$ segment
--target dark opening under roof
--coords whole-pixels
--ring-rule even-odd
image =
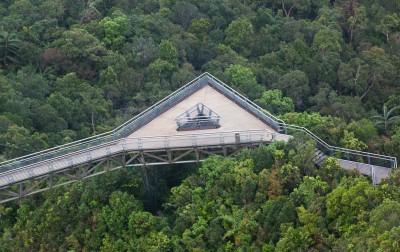
[[[220,127],[219,121],[220,123],[220,116],[202,103],[197,103],[197,104],[181,114],[175,120],[178,126],[177,131],[198,130],[216,128]]]

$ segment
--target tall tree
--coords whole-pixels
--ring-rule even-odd
[[[99,25],[103,29],[104,35],[103,42],[107,45],[114,49],[117,49],[121,47],[125,41],[125,35],[129,34],[129,26],[128,19],[126,16],[122,15],[114,18],[107,17],[100,21]]]
[[[6,67],[11,63],[17,63],[20,56],[19,50],[20,48],[20,41],[15,33],[10,33],[5,31],[1,31],[3,32],[0,32],[0,57],[2,65]]]
[[[272,113],[275,114],[280,115],[289,112],[293,112],[294,110],[294,104],[292,99],[288,97],[284,97],[283,98],[282,91],[278,89],[273,89],[275,90],[270,90],[263,92],[262,97],[259,99],[255,100],[255,102]]]
[[[394,31],[395,29],[399,27],[400,23],[400,19],[396,12],[390,15],[387,15],[381,20],[379,24],[376,28],[378,31],[383,33],[386,37],[387,42],[389,41],[389,37],[390,33]]]
[[[229,81],[233,86],[246,95],[251,99],[255,99],[260,97],[265,89],[259,84],[258,84],[253,72],[248,68],[241,65],[231,65],[226,69],[225,73],[227,76]]]
[[[352,47],[353,40],[356,33],[356,32],[361,30],[365,28],[366,26],[367,18],[366,14],[366,9],[365,7],[361,5],[359,0],[346,0],[342,1],[338,1],[338,6],[339,5],[342,11],[342,14],[345,20],[344,24],[343,25],[346,30],[348,34],[348,37],[349,47]]]
[[[394,125],[400,123],[400,115],[396,115],[396,111],[400,109],[400,106],[394,107],[389,110],[388,109],[386,105],[384,105],[383,108],[383,113],[379,115],[372,116],[371,119],[375,120],[375,127],[385,130],[384,131],[386,134],[390,128]]]
[[[293,101],[296,108],[300,108],[304,106],[304,102],[308,96],[310,92],[309,81],[305,73],[299,70],[293,70],[295,71],[290,71],[282,76],[277,83],[273,84],[273,87],[283,90],[286,96],[290,97]]]
[[[186,31],[192,22],[192,20],[197,18],[201,15],[200,14],[196,5],[189,3],[185,1],[177,1],[173,7],[172,6],[172,11],[171,16],[172,14],[172,19],[183,26]]]
[[[226,39],[225,40],[230,47],[235,50],[239,53],[242,53],[246,57],[249,53],[249,45],[252,41],[253,33],[253,25],[247,20],[242,18],[232,21],[231,23],[225,31],[226,35]]]

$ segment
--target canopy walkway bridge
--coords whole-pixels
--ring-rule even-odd
[[[356,169],[362,174],[370,176],[374,185],[387,177],[392,169],[397,167],[397,159],[393,157],[358,151],[331,146],[305,128],[287,124],[261,108],[210,74],[205,73],[195,79],[125,123],[113,130],[99,135],[0,163],[0,203],[6,202],[105,173],[122,168],[201,162],[207,157],[213,155],[232,156],[243,148],[254,147],[276,141],[289,141],[294,133],[300,133],[316,142],[315,164],[320,164],[328,155],[337,158],[344,169]]]

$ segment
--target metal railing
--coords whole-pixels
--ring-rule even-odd
[[[95,145],[82,149],[67,153],[44,160],[10,170],[5,170],[0,173],[0,187],[33,177],[40,176],[47,173],[65,169],[74,165],[78,165],[119,153],[124,151],[147,150],[156,150],[176,148],[215,146],[220,146],[232,144],[265,143],[272,142],[276,133],[272,132],[267,129],[262,130],[257,130],[235,131],[213,133],[209,133],[182,135],[164,136],[133,138],[126,138]]]
[[[319,148],[326,154],[341,158],[358,161],[366,163],[387,166],[393,168],[397,168],[397,161],[395,157],[386,156],[377,154],[358,151],[331,146],[305,128],[286,124],[281,120],[248,99],[215,77],[207,73],[204,73],[188,83],[128,121],[111,131],[91,137],[38,152],[10,160],[0,163],[0,172],[8,171],[35,163],[61,156],[81,150],[108,143],[126,137],[135,130],[145,125],[159,115],[186,97],[202,87],[209,84],[218,90],[237,104],[260,119],[266,122],[278,131],[287,133],[287,130],[292,130],[302,132],[317,142]]]
[[[378,154],[360,151],[344,148],[332,146],[327,143],[310,131],[307,128],[283,123],[281,126],[285,131],[286,134],[293,132],[300,132],[316,142],[317,148],[323,152],[327,155],[342,159],[363,163],[385,167],[390,168],[397,168],[397,161],[396,157],[389,156]]]
[[[284,121],[276,117],[256,104],[245,97],[241,94],[224,83],[220,80],[213,76],[209,76],[212,81],[211,85],[212,85],[221,91],[224,95],[228,97],[232,100],[237,104],[259,118],[263,120],[273,127],[279,132],[283,132],[283,128],[281,126],[284,122]]]
[[[133,131],[145,125],[159,115],[175,104],[202,87],[206,85],[211,81],[214,86],[237,103],[260,118],[261,118],[271,123],[270,124],[278,128],[280,120],[270,114],[265,114],[259,111],[261,108],[213,76],[206,72],[196,78],[139,114],[111,131],[77,141],[66,144],[13,159],[0,163],[0,172],[10,170],[66,154],[67,153],[72,152],[126,137]]]
[[[215,129],[220,127],[219,121],[219,117],[198,117],[200,118],[188,119],[182,119],[178,121],[177,122],[177,127],[178,125],[177,131],[193,130],[200,129],[209,129],[213,128]]]
[[[212,126],[215,128],[219,127],[220,116],[216,113],[203,104],[202,103],[198,103],[188,110],[179,115],[175,120],[177,124],[178,130],[186,128],[194,129],[199,128],[203,126]]]

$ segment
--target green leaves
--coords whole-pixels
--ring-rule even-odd
[[[246,95],[252,100],[260,97],[263,91],[264,91],[264,87],[257,83],[257,81],[252,71],[248,68],[241,65],[231,64],[225,71],[225,73],[228,77],[228,82],[237,90],[242,92]]]
[[[254,101],[263,108],[275,115],[281,115],[289,112],[293,112],[294,110],[294,106],[293,101],[291,98],[287,97],[283,97],[282,92],[282,91],[278,89],[273,89],[275,90],[270,90],[263,92],[262,97]]]
[[[386,15],[383,19],[382,18],[379,24],[376,28],[377,30],[381,32],[386,36],[386,40],[389,41],[389,37],[390,33],[398,28],[400,24],[400,19],[396,12],[390,15]]]
[[[382,233],[386,231],[390,231],[393,228],[400,226],[400,202],[397,201],[385,200],[382,204],[375,208],[370,214],[370,221],[371,225],[378,233]]]
[[[174,65],[177,65],[178,63],[178,52],[176,48],[172,43],[167,40],[161,40],[161,42],[159,45],[159,56],[161,60],[165,60]]]
[[[103,29],[104,35],[103,42],[107,45],[114,49],[118,49],[119,48],[124,44],[125,40],[125,34],[127,34],[128,26],[128,19],[126,16],[122,15],[114,18],[106,17],[102,20],[101,20],[99,24],[102,29]]]
[[[364,179],[361,178],[353,180],[343,181],[340,186],[327,195],[327,200],[326,204],[327,210],[327,217],[333,220],[335,230],[341,233],[347,232],[351,224],[356,224],[358,221],[358,216],[373,209],[382,202],[382,192],[374,189],[372,184]]]
[[[331,185],[335,183],[339,183],[340,179],[343,175],[344,171],[342,167],[340,166],[339,161],[335,158],[331,157],[327,157],[322,163],[320,167],[319,166],[318,174],[322,180],[330,184]]]
[[[353,132],[349,132],[346,130],[344,130],[344,136],[342,140],[340,142],[343,147],[348,149],[364,151],[367,150],[368,146],[366,144],[355,137]]]
[[[384,105],[383,108],[383,114],[381,115],[372,116],[371,119],[375,121],[375,122],[374,126],[378,128],[379,129],[383,129],[385,133],[394,126],[400,123],[400,115],[396,115],[400,110],[400,106],[393,107],[389,111],[386,105]]]
[[[177,1],[173,6],[171,15],[174,21],[181,24],[185,30],[188,28],[192,20],[198,17],[200,14],[196,5],[183,1]]]
[[[235,50],[245,56],[249,56],[249,51],[247,48],[248,42],[250,44],[253,33],[253,28],[252,24],[248,20],[242,18],[235,20],[231,22],[225,32],[226,33],[226,37],[225,41]]]
[[[322,60],[330,60],[329,57],[337,57],[342,51],[343,50],[342,45],[343,41],[338,31],[326,28],[325,28],[321,30],[315,35],[313,42],[313,48],[314,50]]]
[[[201,18],[197,20],[193,20],[190,26],[189,31],[195,34],[199,34],[201,36],[207,34],[212,27],[212,22],[208,19],[205,18]]]
[[[267,110],[279,116],[288,123],[306,127],[330,144],[400,157],[399,104],[398,78],[400,42],[399,1],[355,0],[320,1],[312,0],[263,1],[255,0],[238,1],[102,0],[2,0],[0,7],[0,143],[29,150],[39,150],[99,133],[115,127],[205,71],[209,71]],[[282,251],[289,250],[348,251],[399,251],[398,207],[399,193],[399,174],[395,172],[385,185],[372,187],[367,180],[343,177],[359,175],[342,170],[336,159],[328,158],[317,168],[313,161],[315,144],[294,142],[288,144],[276,143],[253,150],[244,150],[232,159],[217,157],[207,160],[196,173],[186,178],[173,173],[166,180],[161,196],[171,195],[156,216],[144,211],[137,193],[141,177],[122,175],[129,183],[117,176],[107,180],[103,177],[44,194],[15,206],[0,208],[0,250],[57,251],[123,251],[127,250],[164,251],[206,250],[213,251]],[[15,157],[25,153],[8,147],[0,147],[0,160]],[[362,117],[374,115],[375,110],[381,111],[371,121]],[[177,184],[171,193],[167,188]],[[381,202],[384,197],[393,200]]]
[[[300,108],[304,107],[304,102],[308,96],[310,92],[309,82],[308,78],[305,73],[299,70],[295,70],[287,73],[280,77],[278,82],[272,85],[274,88],[278,88],[284,91],[285,95],[292,99],[296,108]]]
[[[19,62],[20,52],[19,54],[21,40],[18,39],[16,34],[12,33],[9,33],[5,31],[1,31],[0,34],[0,59],[3,66],[6,67],[10,64],[13,63],[15,64]]]
[[[398,158],[396,159],[399,160],[400,158],[400,129],[398,129],[395,134],[391,137],[392,138],[384,143],[384,147],[385,153],[389,154],[387,155],[392,155]]]

